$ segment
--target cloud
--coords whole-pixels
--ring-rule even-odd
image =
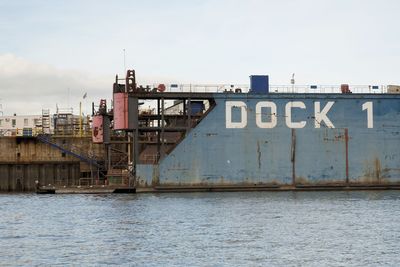
[[[2,54],[0,57],[0,98],[4,114],[10,115],[14,113],[21,114],[40,114],[43,109],[50,109],[53,114],[56,110],[56,106],[64,108],[72,107],[77,114],[80,100],[86,105],[91,106],[90,102],[94,100],[98,101],[99,98],[108,98],[111,94],[112,80],[108,77],[70,70],[61,70],[49,65],[34,63],[11,54]],[[83,102],[82,98],[85,92],[89,96]],[[89,112],[91,108],[85,106],[84,111]]]
[[[19,115],[32,114],[41,114],[42,109],[50,109],[51,113],[56,113],[56,105],[60,108],[68,108],[72,107],[75,114],[79,114],[79,101],[83,104],[83,111],[86,115],[91,113],[91,102],[97,103],[102,99],[107,99],[109,106],[112,95],[112,85],[115,79],[115,74],[108,75],[72,70],[63,70],[50,65],[31,62],[27,60],[8,53],[9,54],[0,54],[0,97],[4,115],[11,115],[15,113]],[[138,83],[143,84],[152,84],[156,82],[176,82],[175,80],[167,77],[161,77],[138,75]],[[84,93],[87,93],[87,97],[83,99]]]

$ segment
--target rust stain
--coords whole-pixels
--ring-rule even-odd
[[[376,157],[374,164],[375,162],[375,175],[378,182],[378,183],[380,182],[381,174],[381,164],[379,159],[377,158]]]
[[[327,142],[339,142],[345,140],[346,140],[346,136],[345,134],[343,135],[336,135],[332,138],[325,137],[323,140]]]
[[[344,186],[345,184],[342,178],[333,179],[335,178],[333,178],[329,180],[323,180],[317,181],[311,180],[303,176],[297,176],[296,179],[296,186],[328,186],[326,187],[333,186],[331,187],[340,186]]]
[[[348,135],[347,133],[346,135],[347,128],[342,129],[338,128],[339,129],[333,129],[329,128],[324,130],[322,140],[326,142],[337,142],[346,141],[346,138],[350,139]],[[344,133],[342,132],[344,129]],[[331,136],[332,134],[334,136]],[[330,134],[331,132],[331,135]]]
[[[307,178],[301,176],[297,176],[296,179],[296,184],[305,184],[309,183]]]
[[[376,183],[381,184],[379,183],[383,182],[382,178],[385,178],[385,169],[382,170],[381,163],[380,159],[378,157],[372,158],[374,159],[364,161],[364,175],[361,177],[359,177],[361,183],[371,184]]]

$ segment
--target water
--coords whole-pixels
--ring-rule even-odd
[[[356,192],[272,192],[216,193],[150,194],[126,195],[58,195],[8,194],[0,195],[0,266],[38,266],[49,265],[100,266],[105,265],[140,266],[398,266],[400,262],[400,191],[360,191]]]

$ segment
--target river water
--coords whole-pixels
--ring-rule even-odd
[[[125,266],[400,266],[400,191],[354,191],[350,192],[265,192],[203,193],[112,195],[60,195],[6,194],[0,195],[0,266],[63,266],[67,265],[82,266],[120,265]]]

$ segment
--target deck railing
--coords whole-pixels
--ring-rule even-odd
[[[211,93],[236,92],[241,92],[245,93],[249,92],[250,88],[249,84],[164,84],[167,92],[188,92]],[[269,85],[269,93],[341,93],[341,89],[340,85]],[[378,94],[383,93],[387,93],[387,85],[348,85],[351,92],[356,94],[363,93]],[[159,84],[148,85],[148,88],[157,88]]]

